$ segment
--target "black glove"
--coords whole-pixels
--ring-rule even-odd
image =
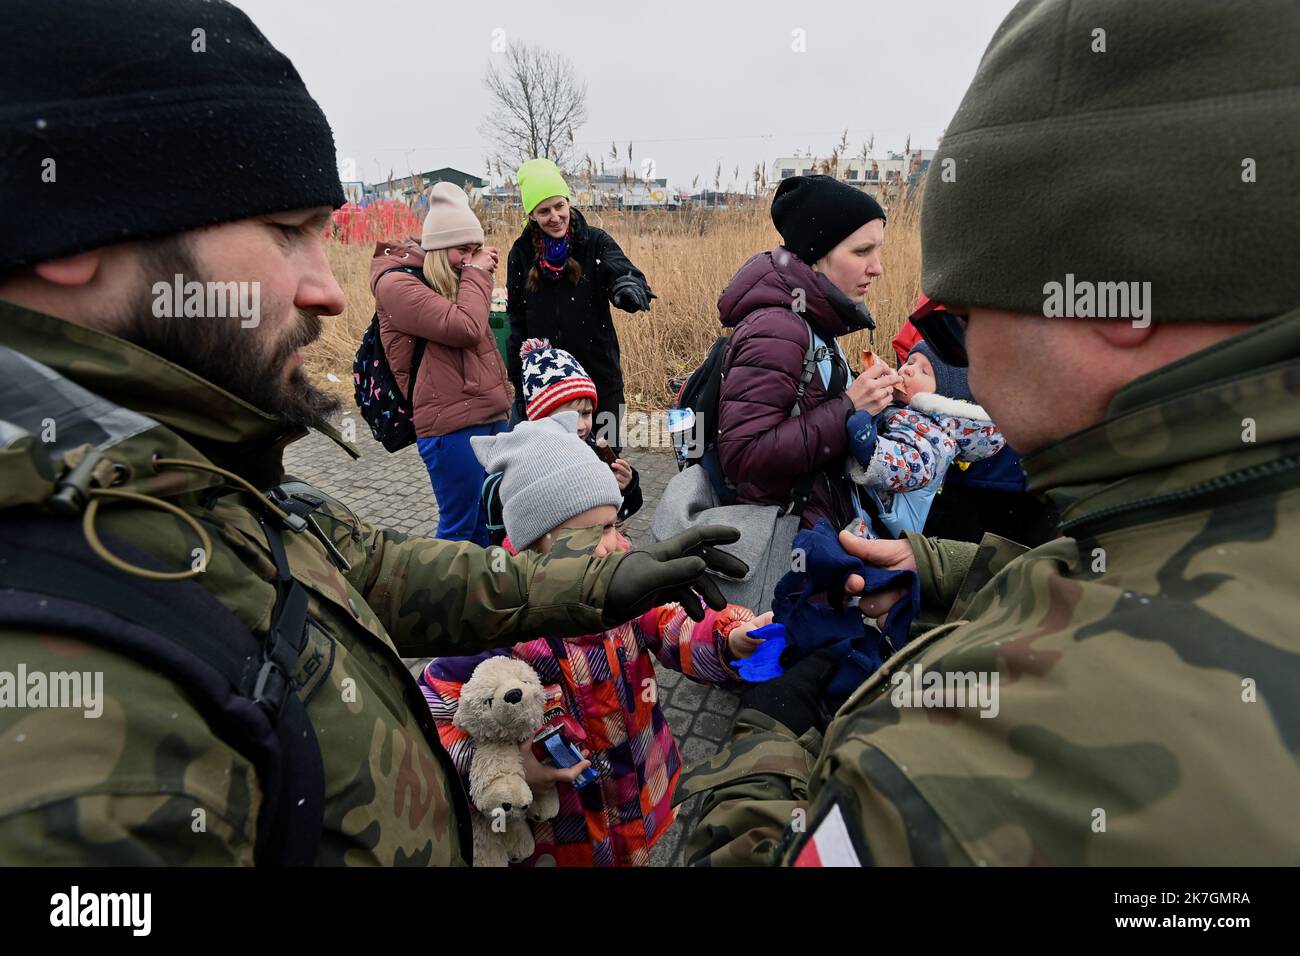
[[[737,542],[741,533],[734,528],[723,525],[701,525],[661,542],[626,553],[610,580],[603,609],[603,618],[609,627],[632,619],[659,605],[674,602],[679,602],[694,621],[702,621],[704,616],[701,599],[715,610],[723,610],[728,604],[717,586],[705,573],[710,571],[739,578],[748,573],[748,566],[744,561],[718,550],[715,546]]]
[[[650,300],[656,297],[642,281],[631,275],[627,275],[620,278],[614,282],[611,292],[611,301],[617,307],[627,312],[647,311],[650,307]]]
[[[822,648],[800,661],[780,676],[765,682],[748,685],[740,694],[740,707],[760,711],[778,721],[799,737],[813,726],[823,732],[833,716],[833,710],[828,706],[824,696],[824,689],[836,672],[840,662],[839,655],[826,648]]]

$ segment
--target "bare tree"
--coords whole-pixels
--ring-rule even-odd
[[[510,45],[504,53],[504,64],[489,66],[483,81],[492,98],[493,108],[479,130],[496,145],[498,160],[513,168],[532,158],[550,158],[567,171],[574,158],[574,130],[586,123],[586,84],[578,79],[570,60],[562,55],[526,45]]]

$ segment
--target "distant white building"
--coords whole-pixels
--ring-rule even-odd
[[[667,178],[643,179],[630,175],[604,173],[591,177],[581,175],[565,177],[570,186],[572,202],[580,208],[615,208],[638,209],[659,208],[674,209],[681,205],[680,194],[669,188]],[[510,182],[497,187],[484,188],[483,196],[488,205],[513,207],[521,205],[517,184]]]
[[[661,208],[675,208],[681,204],[677,193],[669,188],[667,178],[644,179],[631,174],[616,174],[606,173],[591,177],[581,176],[575,177],[571,183],[574,203],[581,207],[610,207],[630,209]]]
[[[790,177],[820,174],[833,175],[842,182],[858,186],[875,196],[881,186],[906,181],[913,185],[928,168],[935,154],[935,149],[923,150],[912,150],[906,153],[889,152],[885,158],[841,157],[833,171],[825,167],[828,161],[809,155],[778,157],[772,164],[770,182],[773,186]]]

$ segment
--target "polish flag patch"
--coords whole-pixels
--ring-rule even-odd
[[[855,849],[840,805],[836,802],[821,820],[798,852],[792,864],[796,867],[861,867],[861,861]]]

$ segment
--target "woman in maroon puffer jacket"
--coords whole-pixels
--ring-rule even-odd
[[[857,409],[877,414],[889,404],[898,373],[878,362],[855,380],[836,337],[875,325],[861,300],[874,278],[882,274],[879,251],[884,239],[885,212],[867,193],[827,176],[797,176],[784,180],[773,198],[772,217],[784,245],[752,257],[730,281],[718,301],[721,324],[734,329],[727,352],[719,413],[718,453],[725,476],[736,486],[738,503],[787,505],[802,476],[814,477],[799,526],[809,528],[824,516],[839,531],[858,517],[852,482],[846,477],[847,419]],[[832,354],[813,374],[800,397],[798,390],[809,340],[808,325]],[[797,399],[799,415],[790,416]]]

